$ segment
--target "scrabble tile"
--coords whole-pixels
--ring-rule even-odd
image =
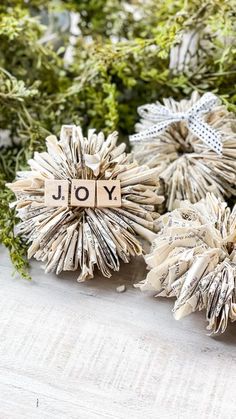
[[[95,205],[95,189],[96,185],[94,180],[84,180],[72,179],[71,194],[71,206],[86,207],[94,207]]]
[[[55,180],[51,179],[53,180],[46,180],[45,183],[45,190],[44,201],[46,206],[62,206],[67,207],[68,205],[69,183],[67,180]]]
[[[101,180],[97,180],[97,206],[100,207],[120,207],[121,205],[121,192],[120,181],[118,180],[109,180],[105,181]]]

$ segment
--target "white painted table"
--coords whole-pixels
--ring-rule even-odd
[[[115,274],[111,280],[97,279],[81,284],[75,282],[76,274],[67,274],[58,278],[53,275],[44,275],[39,262],[32,263],[33,282],[11,278],[12,269],[5,250],[0,249],[0,419],[98,419],[102,418],[121,419],[234,419],[236,414],[236,324],[231,326],[223,337],[213,338],[206,336],[204,318],[201,313],[189,317],[180,322],[174,320],[171,312],[172,302],[168,300],[158,300],[133,288],[131,284],[145,276],[145,266],[141,259],[130,265],[123,265],[119,274]],[[120,294],[116,293],[116,286],[127,282],[127,292]]]

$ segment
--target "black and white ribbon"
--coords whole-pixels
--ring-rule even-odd
[[[138,110],[139,115],[143,118],[154,123],[154,125],[147,129],[136,134],[129,136],[131,143],[141,142],[145,142],[157,136],[167,129],[168,126],[175,122],[186,121],[187,124],[190,131],[194,134],[218,154],[222,154],[222,138],[220,133],[214,129],[208,124],[204,122],[202,116],[206,113],[211,111],[216,106],[220,104],[220,100],[213,93],[206,93],[186,112],[173,112],[166,107],[158,103],[154,104],[149,104],[139,107]]]

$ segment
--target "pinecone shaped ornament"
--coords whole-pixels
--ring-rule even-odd
[[[29,164],[32,170],[18,173],[17,181],[7,186],[16,194],[16,207],[18,216],[21,221],[16,229],[16,233],[22,236],[29,245],[28,256],[44,262],[46,272],[54,271],[58,274],[63,271],[80,270],[78,281],[83,281],[93,277],[95,265],[107,277],[111,277],[111,271],[119,271],[120,261],[129,262],[131,256],[142,254],[142,246],[137,236],[152,241],[155,236],[158,215],[154,209],[155,205],[163,201],[163,197],[158,196],[156,192],[158,185],[156,169],[151,169],[132,160],[132,156],[125,153],[125,144],[116,145],[118,133],[114,132],[105,138],[103,133],[96,134],[94,129],[89,129],[87,138],[83,136],[81,128],[77,126],[62,126],[59,142],[53,134],[46,139],[47,151],[42,153],[35,153]]]

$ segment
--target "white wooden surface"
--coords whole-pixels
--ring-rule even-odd
[[[128,266],[123,265],[121,271],[110,280],[97,279],[84,284],[77,284],[74,274],[57,277],[53,275],[44,275],[39,263],[34,262],[32,270],[33,282],[10,277],[12,268],[4,250],[0,249],[0,419],[93,419],[97,418],[126,419],[200,419],[234,419],[236,414],[236,325],[232,325],[223,337],[213,338],[206,336],[204,318],[200,313],[178,322],[173,319],[171,311],[172,301],[158,300],[133,288],[131,284],[142,278],[145,272],[145,266],[141,259]],[[127,282],[127,292],[120,294],[116,293],[116,286]]]

